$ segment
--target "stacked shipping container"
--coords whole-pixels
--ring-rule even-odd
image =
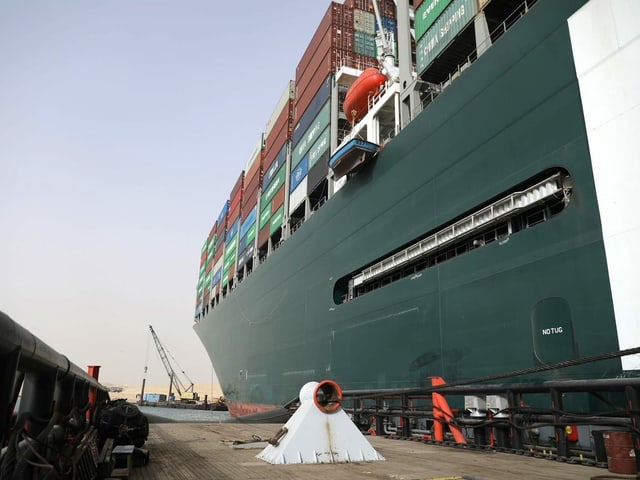
[[[332,116],[330,95],[333,81],[333,73],[343,66],[351,67],[363,70],[378,65],[375,44],[375,18],[371,1],[347,2],[343,5],[331,3],[296,69],[296,100],[294,106],[294,119],[296,124],[292,141],[289,212],[290,221],[294,224],[300,219],[306,217],[308,206],[305,199],[327,196],[326,179],[328,171],[327,163],[332,142],[330,125]],[[392,0],[384,0],[381,10],[395,16]]]
[[[244,184],[244,171],[242,171],[231,192],[229,202],[229,212],[227,220],[227,231],[225,245],[222,279],[221,287],[224,288],[227,284],[233,278],[235,274],[238,240],[238,233],[241,220],[241,212]]]
[[[416,11],[415,18],[415,30],[417,42],[416,51],[416,60],[418,73],[423,74],[434,60],[456,36],[470,24],[478,11],[478,2],[474,0],[424,0]]]
[[[287,159],[293,127],[293,100],[295,93],[294,82],[289,82],[272,116],[275,120],[268,127],[265,137],[264,159],[263,163],[264,173],[262,185],[262,192],[259,203],[258,228],[258,249],[264,251],[268,246],[268,241],[270,237],[278,232],[283,222],[284,216],[285,188],[285,181],[287,174]]]
[[[331,3],[296,68],[295,79],[287,85],[267,123],[265,131],[218,218],[213,236],[209,237],[201,254],[201,268],[198,285],[197,305],[200,310],[235,277],[240,278],[251,269],[254,255],[266,255],[283,234],[282,226],[288,217],[292,223],[295,216],[306,217],[313,196],[327,195],[328,161],[332,144],[338,141],[331,136],[339,115],[336,109],[334,74],[340,67],[345,66],[362,70],[378,66],[375,38],[377,27],[372,0],[346,0],[344,4]],[[380,0],[379,6],[384,28],[395,32],[395,6],[393,0]],[[211,299],[204,302],[203,296],[208,284],[212,286]],[[207,258],[203,261],[204,249]]]
[[[214,296],[220,291],[220,285],[222,277],[222,269],[224,258],[223,258],[227,225],[227,217],[229,210],[230,203],[228,199],[223,206],[216,222],[216,237],[217,239],[215,247],[214,260],[212,271],[213,273],[211,282],[212,290],[211,295]]]
[[[246,166],[245,183],[245,189],[241,212],[242,219],[239,232],[239,236],[237,270],[239,274],[243,271],[245,264],[249,263],[249,268],[252,268],[252,260],[255,249],[256,226],[258,197],[262,183],[263,173],[263,150],[264,142],[262,134],[255,149]]]

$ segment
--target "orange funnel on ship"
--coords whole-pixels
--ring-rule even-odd
[[[379,90],[380,86],[384,85],[388,78],[375,68],[368,68],[363,72],[348,90],[343,105],[343,111],[352,125],[364,117],[368,110],[369,99],[375,95]]]

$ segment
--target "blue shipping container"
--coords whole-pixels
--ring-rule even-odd
[[[226,236],[229,242],[233,240],[238,231],[240,224],[241,220],[239,217],[228,230]]]
[[[157,403],[161,401],[166,401],[167,397],[166,394],[148,393],[144,395],[144,399],[146,402],[153,403]]]
[[[244,237],[251,226],[255,223],[257,215],[257,204],[245,218],[240,228],[240,237]]]
[[[228,199],[224,205],[220,213],[217,221],[217,225],[222,225],[227,215],[230,203]]]
[[[253,257],[255,244],[253,242],[241,252],[238,257],[237,267],[238,271],[240,269]]]
[[[291,174],[290,181],[290,192],[292,192],[301,182],[308,173],[308,155],[305,155],[296,167]]]
[[[213,276],[212,278],[211,287],[213,287],[218,283],[220,282],[222,275],[222,267],[218,269],[218,270]]]
[[[324,106],[330,96],[332,79],[332,74],[329,75],[323,84],[320,88],[294,128],[292,139],[292,145],[296,146],[311,124],[315,119],[320,111]]]

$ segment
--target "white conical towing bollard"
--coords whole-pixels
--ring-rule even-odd
[[[301,405],[280,431],[270,440],[268,446],[256,457],[273,464],[336,463],[385,460],[369,443],[341,407],[343,393],[337,383],[329,380],[319,382],[309,382],[302,387],[299,396]]]

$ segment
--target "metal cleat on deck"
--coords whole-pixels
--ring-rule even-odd
[[[269,440],[269,445],[256,457],[269,463],[276,464],[328,463],[340,463],[385,460],[382,456],[372,447],[341,407],[342,401],[342,391],[337,383],[330,380],[319,382],[309,382],[301,388],[299,396],[301,405],[280,431]]]

